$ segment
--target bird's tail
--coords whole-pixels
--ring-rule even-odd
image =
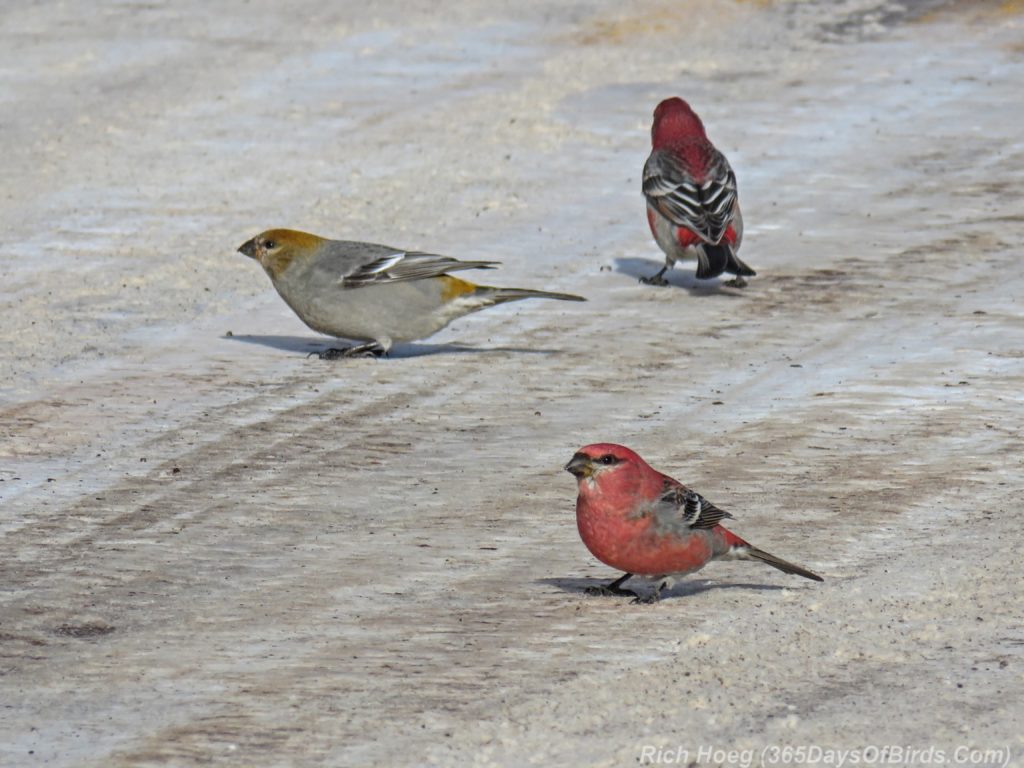
[[[723,557],[741,559],[754,559],[765,563],[785,573],[798,575],[811,580],[822,582],[822,577],[810,571],[755,547],[722,526],[717,526],[716,530],[720,531],[728,548],[728,550]]]
[[[810,571],[755,547],[751,547],[746,550],[745,557],[755,559],[765,563],[785,573],[797,575],[820,582],[824,581],[822,577]]]
[[[491,305],[524,299],[537,298],[570,301],[586,301],[585,298],[577,295],[529,289],[509,288],[501,288],[485,286],[476,286],[475,296],[485,300],[487,305]]]
[[[755,276],[756,272],[738,257],[733,246],[725,242],[716,245],[704,244],[698,248],[698,263],[695,277],[699,279],[708,279],[717,277],[726,272],[740,276]]]

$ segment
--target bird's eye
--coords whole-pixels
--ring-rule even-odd
[[[277,247],[276,241],[271,240],[264,240],[264,247],[269,250]]]
[[[617,463],[617,459],[613,454],[608,454],[600,457],[600,462],[605,465],[611,465]]]

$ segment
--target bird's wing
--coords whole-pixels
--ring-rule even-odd
[[[499,262],[489,261],[465,261],[429,253],[401,251],[374,245],[373,249],[365,248],[366,244],[350,244],[361,248],[353,248],[344,258],[346,269],[340,270],[340,281],[343,287],[354,288],[380,284],[432,278],[456,271],[474,269],[494,269]],[[364,252],[366,261],[359,259],[360,251]],[[356,266],[352,267],[353,256],[357,259]]]
[[[642,189],[649,203],[674,224],[693,231],[708,243],[715,244],[720,242],[733,219],[737,196],[737,188],[735,176],[725,156],[712,147],[703,147],[696,153],[707,170],[701,183],[686,167],[689,155],[670,148],[653,150],[644,167]]]
[[[707,529],[715,527],[724,519],[734,517],[729,513],[717,507],[698,493],[681,485],[666,483],[666,487],[656,504],[656,516],[661,519],[670,519],[691,529]]]

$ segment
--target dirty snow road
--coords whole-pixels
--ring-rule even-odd
[[[685,749],[688,763],[739,765],[700,748],[772,757],[772,746],[936,748],[973,766],[1024,762],[1021,478],[1024,460],[1023,102],[1024,9],[1020,3],[720,2],[545,4],[481,0],[438,20],[425,3],[322,9],[319,4],[136,5],[26,7],[2,11],[6,156],[0,350],[0,766],[631,765]],[[524,302],[473,316],[385,361],[306,359],[325,343],[290,314],[259,269],[233,248],[272,225],[504,262],[486,281],[582,293],[589,303]],[[817,585],[750,563],[713,563],[652,607],[583,596],[583,588],[616,576],[587,553],[574,530],[575,481],[560,468],[581,444],[622,441],[736,515],[735,532],[826,577]],[[742,256],[760,273],[744,291],[693,281],[691,263],[674,269],[668,289],[637,285],[662,259],[644,224],[639,182],[653,105],[672,93],[690,100],[737,171],[747,228]]]

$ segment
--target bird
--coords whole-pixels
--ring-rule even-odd
[[[313,234],[289,229],[270,229],[246,241],[237,250],[261,264],[281,297],[307,326],[321,333],[362,343],[316,353],[322,359],[365,356],[386,356],[395,342],[406,342],[428,337],[463,315],[506,302],[532,298],[584,301],[582,296],[536,290],[482,286],[451,276],[452,272],[476,269],[494,269],[499,261],[465,261],[430,253],[404,250],[372,243],[328,239]]]
[[[701,120],[685,100],[675,97],[663,100],[654,111],[651,133],[652,149],[643,169],[642,191],[646,201],[648,223],[655,240],[665,255],[665,266],[653,276],[641,278],[642,284],[667,285],[664,273],[679,260],[696,255],[697,263],[696,275],[697,279],[710,279],[727,272],[737,276],[729,284],[740,288],[747,284],[745,277],[757,274],[737,256],[742,239],[743,221],[738,200],[736,177],[727,159],[709,140]]]
[[[585,545],[598,560],[625,573],[607,585],[587,590],[597,594],[633,596],[635,602],[654,602],[679,577],[698,570],[715,559],[743,559],[760,561],[784,572],[820,582],[824,579],[815,573],[759,549],[725,528],[720,522],[733,516],[677,480],[652,468],[634,451],[624,446],[610,443],[598,443],[585,446],[575,453],[564,468],[577,478],[578,492],[576,515],[579,533]],[[634,591],[622,588],[623,583],[635,575],[654,579],[657,585],[654,594],[640,599]]]

